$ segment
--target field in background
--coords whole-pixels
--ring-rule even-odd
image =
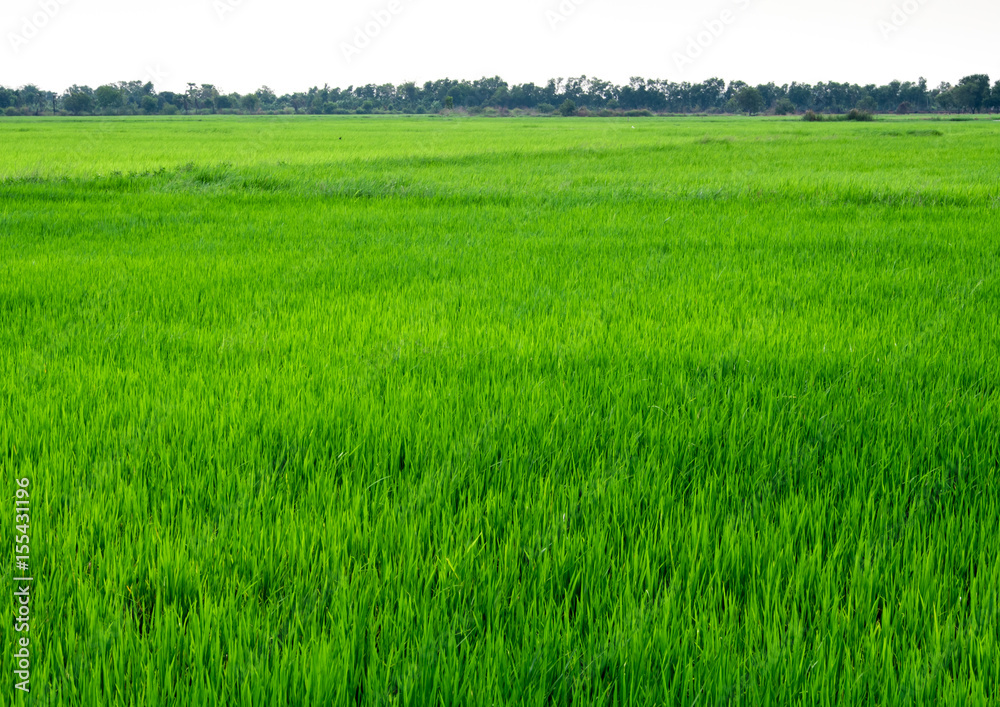
[[[32,696],[37,704],[874,704],[988,704],[1000,691],[1000,391],[1000,233],[1000,124],[896,119],[862,124],[736,119],[491,120],[426,118],[186,118],[0,121],[0,453],[4,498],[14,498],[14,476],[31,477],[33,512]],[[0,531],[4,549],[15,542],[10,519]],[[2,626],[5,647],[16,639],[9,620]],[[12,590],[0,602],[13,614]]]

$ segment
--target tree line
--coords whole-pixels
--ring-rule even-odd
[[[0,87],[0,114],[7,116],[40,115],[306,114],[437,113],[456,110],[474,114],[499,115],[530,113],[574,115],[743,113],[748,114],[844,113],[853,109],[874,113],[949,112],[1000,112],[1000,80],[991,86],[989,75],[979,74],[964,77],[955,85],[945,82],[931,89],[924,80],[863,85],[833,82],[750,85],[741,81],[727,82],[717,77],[695,84],[637,77],[622,85],[585,76],[551,79],[543,85],[528,83],[511,85],[497,76],[473,81],[443,79],[418,85],[414,83],[312,88],[307,91],[278,95],[265,85],[253,93],[227,93],[212,84],[189,83],[186,92],[157,91],[151,82],[125,81],[93,87],[74,85],[61,92],[46,91],[32,84],[14,88]]]

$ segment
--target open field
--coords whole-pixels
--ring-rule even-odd
[[[1000,693],[1000,172],[1000,123],[896,120],[857,124],[745,119],[523,119],[295,118],[0,120],[0,454],[4,498],[14,499],[14,477],[30,478],[32,700],[36,705],[527,704],[745,705],[990,704]],[[4,702],[12,694],[9,650],[19,635],[4,621]],[[0,533],[4,548],[14,546],[13,500]],[[13,591],[5,588],[0,605],[15,614]],[[17,574],[4,549],[4,576]]]

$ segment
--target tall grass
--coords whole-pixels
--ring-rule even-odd
[[[990,704],[1000,688],[997,619],[1000,595],[997,244],[999,144],[992,123],[940,123],[936,131],[902,131],[900,121],[868,124],[730,120],[622,121],[383,119],[23,120],[0,126],[0,458],[7,498],[15,476],[30,476],[34,491],[33,700],[38,704]]]

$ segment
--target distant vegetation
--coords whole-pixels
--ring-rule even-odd
[[[125,81],[94,87],[74,85],[59,93],[28,84],[17,89],[0,87],[0,114],[8,116],[37,115],[311,114],[434,113],[449,111],[488,115],[547,114],[612,116],[638,111],[661,114],[728,113],[789,115],[812,111],[817,114],[842,114],[854,109],[868,113],[959,112],[1000,112],[1000,80],[991,86],[988,74],[965,76],[956,86],[946,82],[930,89],[924,77],[915,82],[893,81],[885,85],[861,85],[835,82],[748,85],[744,82],[712,78],[697,84],[634,77],[625,86],[589,77],[550,79],[544,86],[531,83],[511,85],[497,77],[469,81],[444,79],[419,85],[414,83],[350,86],[344,89],[325,86],[280,96],[265,86],[250,94],[226,93],[213,84],[189,84],[186,92],[157,91],[151,82]]]
[[[869,112],[855,108],[850,110],[847,114],[829,115],[825,116],[810,110],[803,115],[803,120],[810,122],[815,122],[837,120],[863,122],[869,122],[874,120],[873,114]]]

